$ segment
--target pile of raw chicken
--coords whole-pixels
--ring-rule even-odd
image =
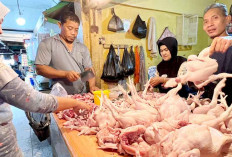
[[[232,156],[232,115],[230,114],[232,110],[232,104],[229,108],[225,99],[226,97],[222,90],[225,85],[225,81],[227,77],[232,77],[231,74],[222,73],[224,74],[213,75],[217,70],[218,65],[216,61],[208,57],[208,49],[201,52],[199,56],[189,56],[187,63],[187,72],[185,75],[171,79],[164,86],[175,87],[166,94],[152,93],[148,93],[149,83],[147,83],[144,91],[138,94],[131,80],[128,84],[130,95],[123,88],[119,87],[124,97],[113,101],[104,96],[101,97],[101,103],[99,107],[93,104],[91,95],[87,94],[82,96],[78,95],[74,95],[75,98],[80,98],[95,107],[92,112],[80,111],[78,115],[72,110],[68,110],[58,113],[58,117],[67,120],[63,125],[67,128],[78,130],[80,135],[86,135],[95,134],[98,140],[98,144],[101,149],[113,149],[122,154],[128,154],[139,157],[209,157]],[[200,98],[202,93],[195,95],[190,95],[188,99],[181,98],[177,93],[185,82],[190,81],[200,88],[215,80],[221,80],[215,88],[212,100]]]

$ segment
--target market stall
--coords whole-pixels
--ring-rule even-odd
[[[43,139],[36,134],[44,131],[40,128],[33,128],[33,121],[36,116],[33,112],[42,112],[40,108],[26,114],[35,133],[41,141],[47,139],[50,131],[50,140],[54,157],[116,157],[125,156],[148,157],[183,156],[195,156],[200,157],[217,156],[232,156],[232,120],[231,116],[232,108],[232,96],[231,92],[232,80],[232,44],[230,36],[232,24],[226,25],[229,15],[227,15],[226,6],[217,4],[213,0],[201,1],[162,2],[158,0],[139,1],[129,0],[106,0],[102,1],[88,0],[60,0],[56,5],[44,11],[37,26],[29,31],[34,34],[32,38],[23,40],[24,45],[18,54],[21,59],[14,55],[15,65],[9,61],[13,60],[12,53],[6,53],[7,43],[1,50],[2,57],[17,72],[24,69],[27,74],[24,80],[40,91],[48,89],[42,85],[49,85],[49,89],[58,82],[65,88],[64,92],[49,93],[61,97],[71,97],[72,104],[80,103],[54,114],[56,107],[46,112],[46,116],[39,113],[38,126],[43,125],[43,129],[47,131]],[[223,24],[212,27],[214,23],[214,14],[218,14]],[[93,96],[94,92],[98,92],[98,101],[94,100]],[[218,3],[227,3],[227,7],[232,4],[224,0],[219,0]],[[111,91],[116,88],[121,92],[116,94]],[[47,81],[40,79],[36,75],[46,77]],[[68,24],[72,25],[69,30],[65,31]],[[218,45],[222,46],[220,52],[216,49]],[[114,97],[109,99],[109,90]],[[3,26],[7,30],[18,30]],[[218,33],[219,28],[224,28],[223,32]],[[209,38],[213,39],[211,47],[207,47],[211,42]],[[79,102],[72,99],[77,99],[86,103]],[[0,142],[0,150],[4,142]],[[19,68],[20,63],[25,69]],[[74,34],[69,37],[69,31]],[[2,35],[0,40],[6,40]],[[20,14],[20,8],[18,3],[17,6]],[[58,97],[58,103],[60,108],[60,102]],[[8,124],[4,122],[0,126]],[[85,73],[89,71],[90,76]],[[214,53],[221,52],[223,47],[223,53]],[[69,106],[64,102],[65,107]],[[86,80],[84,76],[89,76]],[[41,103],[45,105],[49,103]]]
[[[62,138],[63,138],[66,146],[69,152],[71,157],[94,157],[92,156],[99,157],[119,157],[124,155],[119,155],[116,151],[112,151],[108,150],[109,151],[104,151],[101,149],[99,149],[99,147],[97,143],[97,139],[95,135],[91,135],[87,136],[83,135],[79,136],[78,133],[79,132],[75,130],[71,130],[63,127],[63,122],[64,124],[65,120],[60,120],[57,116],[56,114],[52,114],[52,116],[57,124],[58,130],[62,136]],[[55,150],[57,155],[59,156],[60,156],[64,155],[62,153],[59,155],[58,152],[61,151],[61,152],[64,150]]]

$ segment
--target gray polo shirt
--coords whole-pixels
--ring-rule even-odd
[[[72,52],[69,52],[66,46],[60,38],[59,34],[58,34],[54,36],[43,40],[39,45],[35,62],[35,64],[43,65],[47,65],[52,67],[58,70],[71,71],[75,71],[79,73],[83,72],[85,68],[91,68],[92,64],[89,51],[86,46],[76,40],[74,41],[73,45]],[[61,83],[61,85],[65,88],[69,95],[70,94],[82,93],[86,92],[86,85],[79,78],[78,80],[74,82],[70,82],[66,79],[60,79],[56,78],[58,79],[51,79],[51,85],[55,84],[57,82]]]

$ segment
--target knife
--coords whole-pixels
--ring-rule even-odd
[[[88,71],[85,71],[81,73],[80,74],[81,80],[82,82],[86,82],[87,81],[95,76],[93,72],[90,70],[86,70]]]

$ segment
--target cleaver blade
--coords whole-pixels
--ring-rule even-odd
[[[86,82],[87,81],[95,76],[93,72],[90,70],[86,70],[88,71],[85,71],[81,73],[80,74],[81,80],[82,82]]]

